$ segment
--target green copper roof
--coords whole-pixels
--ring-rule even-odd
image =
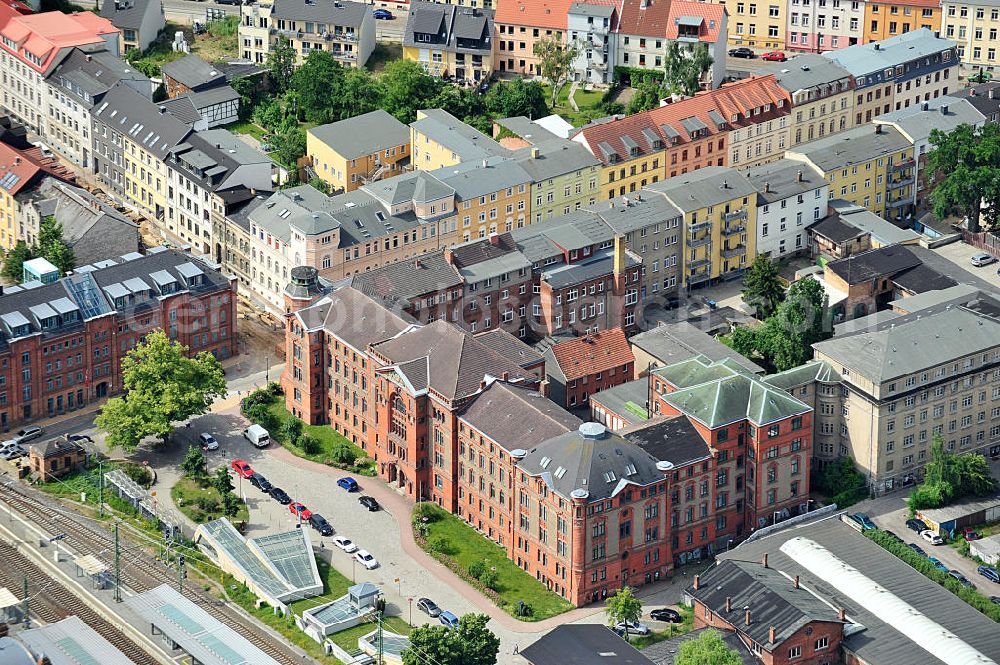
[[[785,390],[813,381],[828,382],[834,382],[840,379],[839,375],[835,372],[830,364],[825,361],[811,361],[803,365],[777,374],[766,376],[762,380],[771,386]]]
[[[727,377],[682,389],[664,396],[666,402],[711,428],[720,427],[746,418],[756,425],[765,425],[788,417],[809,411],[809,406],[779,389],[774,388],[759,380],[740,374],[735,373]]]
[[[703,355],[699,355],[677,363],[653,370],[652,373],[680,389],[687,388],[736,375],[750,376],[751,372],[734,360],[726,358],[713,363],[710,359]]]

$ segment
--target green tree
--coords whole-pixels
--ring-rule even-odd
[[[744,276],[742,296],[744,301],[755,309],[757,318],[762,320],[773,315],[785,295],[785,291],[774,263],[765,255],[759,254],[755,259],[750,268]]]
[[[500,117],[525,116],[532,119],[536,119],[546,116],[549,112],[544,89],[537,81],[530,81],[519,77],[509,81],[502,81],[495,84],[491,87],[485,96],[486,109]]]
[[[128,63],[134,66],[142,57],[142,52],[139,48],[131,47],[125,52],[124,56],[124,60]]]
[[[818,480],[818,489],[830,497],[840,508],[844,508],[868,496],[867,480],[863,474],[856,469],[853,459],[847,457],[843,457],[827,464],[823,469]]]
[[[424,665],[430,661],[438,665],[493,665],[497,663],[500,641],[486,626],[489,620],[486,614],[468,614],[460,617],[458,629],[449,629],[440,625],[426,625],[416,628],[409,636],[410,646],[402,652],[402,665]]]
[[[930,459],[925,466],[923,482],[909,495],[908,504],[911,512],[925,508],[943,507],[953,500],[968,496],[981,496],[995,491],[996,483],[991,474],[989,463],[984,456],[973,452],[956,455],[945,448],[943,438],[939,434],[934,436],[931,446]]]
[[[797,281],[791,285],[784,301],[757,331],[759,348],[777,371],[781,372],[803,364],[812,358],[812,344],[830,336],[827,321],[827,298],[820,283],[811,277]]]
[[[628,103],[625,111],[629,114],[634,114],[653,109],[658,107],[660,103],[662,95],[662,89],[660,84],[654,77],[645,77],[635,88],[634,93]]]
[[[106,433],[109,447],[133,451],[146,436],[158,436],[164,443],[173,429],[173,423],[205,413],[215,398],[225,395],[226,385],[221,365],[212,354],[203,351],[192,358],[186,357],[187,347],[170,340],[162,330],[156,330],[148,335],[136,348],[129,351],[122,363],[124,396],[109,400],[94,423]]]
[[[181,468],[184,474],[199,482],[203,482],[207,475],[206,466],[206,458],[200,446],[196,445],[191,445],[188,450],[182,463]]]
[[[743,660],[738,652],[727,647],[720,634],[714,630],[703,631],[696,639],[686,641],[681,644],[675,661],[676,665],[743,665]]]
[[[379,108],[384,94],[382,83],[367,70],[358,68],[346,68],[342,82],[342,93],[339,102],[340,114],[338,119],[346,119],[367,113]]]
[[[533,46],[533,53],[539,60],[537,70],[543,79],[549,82],[552,90],[551,106],[555,107],[559,85],[567,75],[572,64],[579,53],[579,45],[575,42],[565,46],[560,40],[553,37],[546,37],[536,41]]]
[[[221,466],[217,468],[212,480],[212,484],[222,497],[232,493],[234,488],[227,466]]]
[[[2,273],[3,279],[8,282],[19,283],[23,281],[23,263],[35,257],[34,249],[26,244],[22,241],[18,241],[15,246],[9,250],[4,258]]]
[[[607,598],[608,625],[612,627],[621,622],[637,623],[641,617],[642,605],[641,601],[633,595],[631,587],[626,586],[618,590]],[[627,625],[624,638],[628,641],[629,635]]]
[[[315,176],[310,179],[308,184],[319,191],[325,194],[330,194],[331,188],[330,184],[317,176]]]
[[[297,443],[302,435],[304,429],[304,425],[302,421],[294,417],[290,417],[283,422],[281,428],[281,433],[287,441],[293,445]]]
[[[417,109],[429,108],[431,101],[437,97],[444,84],[441,80],[426,73],[418,62],[407,60],[396,60],[387,64],[379,78],[384,90],[381,107],[405,124],[415,121]]]
[[[928,156],[927,172],[936,176],[938,181],[931,191],[931,200],[934,214],[939,217],[951,215],[964,215],[968,217],[968,228],[972,233],[980,230],[980,216],[985,215],[986,226],[991,228],[997,225],[1000,200],[1000,125],[989,123],[980,128],[962,124],[948,133],[935,129],[931,131],[930,142],[933,147]]]
[[[305,131],[298,127],[292,128],[284,128],[274,136],[275,148],[273,154],[278,161],[288,168],[293,170],[297,170],[297,161],[305,154],[306,146],[306,138]]]
[[[257,97],[257,83],[254,77],[245,77],[243,78],[236,78],[230,81],[230,85],[236,93],[240,96],[239,107],[239,117],[244,120],[251,116]]]
[[[235,517],[239,512],[242,502],[242,500],[234,493],[230,492],[222,496],[223,512],[230,517]]]
[[[354,464],[358,456],[356,449],[348,443],[342,441],[335,444],[331,451],[331,456],[334,461],[339,464],[348,466]]]
[[[344,78],[344,69],[331,52],[322,50],[311,50],[303,63],[292,76],[287,94],[294,92],[298,104],[296,111],[309,121],[322,124],[341,119],[342,82]],[[292,109],[286,97],[285,110]]]
[[[295,68],[296,54],[288,39],[280,37],[268,55],[266,63],[272,88],[276,93],[283,93],[291,83]]]
[[[667,93],[688,96],[692,96],[701,90],[701,80],[711,67],[713,63],[713,59],[709,53],[707,45],[701,44],[693,48],[682,46],[680,42],[673,41],[668,48],[665,63],[665,75],[663,84]]]

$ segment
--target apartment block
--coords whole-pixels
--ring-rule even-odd
[[[649,186],[648,190],[663,196],[683,214],[684,253],[680,259],[682,265],[680,286],[687,289],[703,284],[738,278],[756,254],[757,205],[758,195],[756,187],[740,172],[733,168],[708,167]]]
[[[791,108],[788,148],[808,141],[851,128],[855,125],[853,77],[847,70],[829,59],[816,54],[803,53],[796,56],[794,64],[782,63],[769,66],[764,72],[773,75],[778,85],[791,96]]]
[[[870,43],[886,39],[918,29],[925,29],[936,32],[945,30],[944,13],[942,9],[947,7],[947,3],[942,3],[935,0],[867,0],[864,9],[864,43]],[[947,38],[954,38],[951,34]]]
[[[534,44],[541,39],[552,39],[563,44],[567,42],[567,20],[572,0],[510,0],[497,3],[495,21],[497,34],[495,40],[495,57],[498,71],[531,76],[538,75],[538,58],[534,53]]]
[[[430,171],[448,166],[454,166],[462,162],[479,162],[490,157],[509,156],[509,151],[491,138],[441,109],[417,110],[417,120],[410,124],[412,164],[415,169]]]
[[[375,21],[369,4],[347,0],[273,0],[241,5],[241,19],[238,35],[242,58],[261,65],[266,63],[268,56],[275,44],[287,42],[295,52],[297,64],[301,64],[313,50],[329,51],[345,67],[363,67],[375,48]]]
[[[799,146],[786,152],[786,158],[807,164],[822,173],[829,186],[829,197],[851,201],[886,219],[903,219],[912,209],[916,186],[913,144],[894,127],[880,124],[861,126]]]
[[[0,178],[5,184],[0,187],[0,247],[6,250],[13,248],[19,241],[29,242],[35,229],[25,226],[26,218],[23,203],[24,198],[39,187],[46,179],[56,179],[67,182],[73,182],[72,173],[62,166],[53,158],[44,156],[39,148],[34,147],[19,149],[0,141]]]
[[[584,0],[571,3],[566,16],[567,44],[577,44],[580,52],[570,65],[570,77],[574,80],[583,83],[609,84],[613,82],[614,66],[617,60],[617,43],[616,34],[620,17],[617,3],[607,2],[600,0]]]
[[[854,78],[855,100],[855,125],[872,122],[873,117],[941,96],[956,90],[959,60],[954,42],[938,37],[934,31],[920,28],[895,37],[868,44],[860,44],[822,54],[848,71]]]
[[[493,40],[495,31],[493,10],[416,0],[410,3],[406,27],[403,37],[403,58],[420,63],[426,72],[438,77],[449,76],[457,80],[475,83],[490,78],[494,69],[494,55]]]
[[[46,109],[49,102],[44,79],[60,61],[66,49],[75,48],[90,52],[106,50],[118,56],[120,31],[108,20],[90,12],[77,12],[69,14],[53,11],[39,14],[22,15],[14,13],[0,29],[0,79],[3,85],[3,109],[44,138],[46,130]]]
[[[729,44],[736,46],[745,46],[757,49],[782,49],[786,47],[786,24],[788,20],[787,14],[790,10],[787,2],[781,1],[772,3],[744,0],[726,0],[725,4],[730,23]]]
[[[163,8],[161,0],[115,0],[102,4],[100,14],[121,31],[121,53],[125,54],[131,49],[146,51],[166,25]]]
[[[779,258],[792,254],[805,253],[809,250],[808,228],[827,215],[829,195],[828,183],[820,172],[801,162],[787,159],[782,159],[775,162],[750,169],[746,175],[757,190],[756,234],[756,254]]]
[[[522,228],[531,221],[530,211],[532,178],[518,162],[504,157],[486,158],[480,162],[465,162],[430,172],[429,176],[434,177],[446,188],[453,192],[455,216],[458,220],[458,230],[455,236],[461,234],[461,242]],[[453,242],[460,241],[453,236],[446,239]]]
[[[862,43],[863,39],[863,24],[867,2],[863,0],[834,0],[829,3],[825,0],[818,0],[814,3],[807,0],[790,0],[788,11],[787,39],[786,46],[788,50],[801,52],[818,53],[831,49],[837,49]]]
[[[3,342],[0,358],[0,430],[7,431],[37,419],[66,413],[119,393],[122,389],[121,360],[149,332],[161,328],[172,339],[188,347],[190,353],[210,352],[221,360],[237,353],[235,281],[184,252],[156,248],[145,256],[130,254],[77,272],[56,282],[28,289],[19,286],[7,287],[0,299],[0,336]]]
[[[997,62],[997,32],[1000,27],[1000,4],[986,0],[980,0],[973,2],[957,2],[953,0],[944,0],[937,11],[940,16],[940,29],[943,36],[957,42],[958,57],[964,66],[980,71],[993,72]]]
[[[410,163],[410,128],[382,109],[379,109],[356,117],[312,128],[307,131],[306,153],[317,176],[329,185],[334,192],[352,191],[367,183],[395,176],[403,172]]]

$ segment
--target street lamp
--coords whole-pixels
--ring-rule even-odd
[[[412,621],[412,615],[413,597],[409,597],[408,599],[409,611],[409,620],[408,622],[411,627],[413,626]]]

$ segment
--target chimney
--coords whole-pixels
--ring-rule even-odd
[[[649,5],[649,1],[647,0],[641,0],[640,5],[640,9],[642,10],[646,9]]]
[[[622,201],[623,207],[628,208],[630,204],[630,202],[627,196],[622,196]]]
[[[503,372],[501,376],[501,380],[505,382],[509,381],[509,372]]]
[[[530,155],[532,159],[538,159],[540,156],[540,150],[536,147],[532,147],[530,151]]]
[[[943,105],[940,107],[940,111],[942,115],[948,115],[949,110],[949,106],[947,105]]]
[[[800,588],[800,584],[799,575],[795,575],[794,578],[793,583],[793,587],[794,589],[798,589]]]
[[[420,269],[422,268],[422,264],[419,258],[414,259],[414,268],[416,269]]]
[[[765,182],[764,184],[764,188],[763,189],[764,193],[770,193],[770,186],[769,182]]]
[[[845,608],[841,607],[838,611],[838,620],[844,622],[842,621],[846,621],[846,612]]]
[[[485,390],[487,385],[487,382],[484,380],[480,382],[480,390]]]
[[[20,156],[16,156],[14,162],[15,165],[20,165],[22,160]]]
[[[693,587],[696,591],[700,588],[700,575],[696,574],[694,577]]]
[[[489,243],[494,246],[500,245],[499,244],[499,234],[495,233],[491,233],[489,236]]]
[[[766,552],[762,555],[762,559],[761,562],[764,568],[768,568],[768,553]]]
[[[85,60],[88,62],[90,62],[92,60],[92,56],[90,54],[86,54],[85,56]]]
[[[613,199],[610,202],[610,208],[613,209],[615,208],[615,203]]]
[[[750,624],[751,626],[751,613],[749,608],[745,608],[745,625],[749,626]]]
[[[725,602],[725,611],[728,613],[732,611],[731,598],[732,597],[727,596]]]
[[[620,235],[616,235],[614,239],[614,273],[617,275],[622,275],[625,271],[625,246],[624,237]]]
[[[774,644],[776,640],[776,630],[774,626],[769,627],[769,643]]]
[[[883,129],[881,124],[876,124],[875,127],[875,134],[879,135],[883,133]]]
[[[488,159],[484,158],[482,161],[482,168],[484,168],[484,169],[489,167]]]

